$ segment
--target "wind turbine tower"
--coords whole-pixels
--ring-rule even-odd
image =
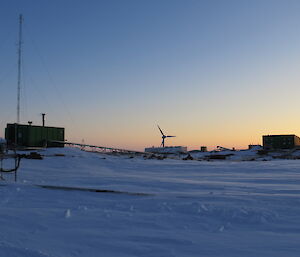
[[[160,146],[163,147],[165,147],[165,139],[169,137],[177,137],[175,136],[171,136],[165,135],[159,126],[158,127],[162,135],[162,142]]]

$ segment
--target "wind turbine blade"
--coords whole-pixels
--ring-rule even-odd
[[[168,137],[177,137],[175,136],[165,136]]]
[[[163,132],[162,131],[158,125],[158,127],[162,135],[164,136]]]

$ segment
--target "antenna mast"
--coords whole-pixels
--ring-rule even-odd
[[[20,98],[21,80],[21,63],[22,45],[22,29],[23,17],[21,13],[19,16],[19,33],[18,50],[18,73],[17,90],[17,122],[19,125],[20,121]]]

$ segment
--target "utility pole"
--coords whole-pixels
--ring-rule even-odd
[[[17,90],[17,124],[21,123],[20,122],[20,99],[21,81],[21,63],[22,45],[22,29],[23,17],[21,13],[19,16],[19,32],[18,49],[18,73]]]

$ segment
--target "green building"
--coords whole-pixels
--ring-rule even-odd
[[[63,144],[51,141],[65,141],[65,135],[64,128],[29,125],[18,124],[7,124],[5,131],[5,138],[7,141],[8,145],[16,145],[20,147],[62,147],[65,145]]]
[[[300,139],[298,136],[294,135],[264,135],[263,138],[263,148],[267,150],[287,149],[291,149],[296,147],[300,147]]]

